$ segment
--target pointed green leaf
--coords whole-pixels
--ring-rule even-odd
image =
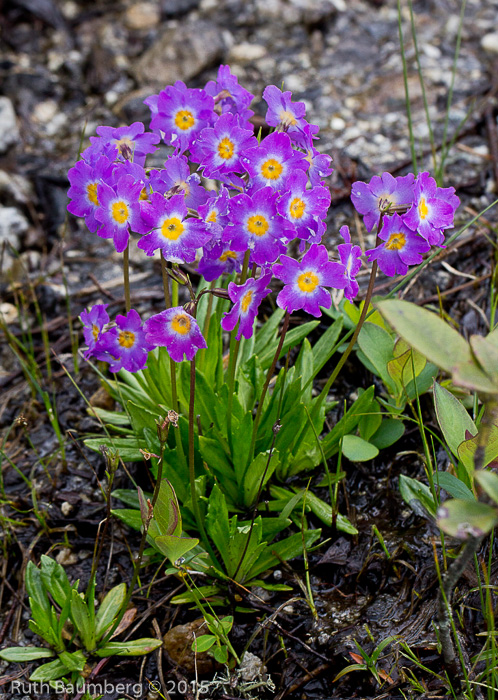
[[[81,672],[84,668],[87,660],[81,649],[72,653],[65,651],[59,654],[59,658],[69,671],[76,671]]]
[[[446,491],[452,497],[464,500],[475,501],[475,497],[471,490],[459,479],[449,472],[437,471],[434,477],[434,481],[438,486]]]
[[[479,484],[484,490],[490,498],[498,504],[498,475],[492,471],[477,470],[474,475],[476,480]]]
[[[102,658],[113,656],[123,656],[127,657],[132,656],[138,656],[147,654],[153,651],[162,645],[162,639],[148,638],[143,638],[136,640],[131,640],[127,642],[108,642],[105,646],[101,647],[94,652],[95,655]]]
[[[435,518],[436,512],[436,505],[433,496],[429,487],[415,479],[400,474],[399,481],[399,487],[400,493],[404,501],[419,515],[425,515],[424,510],[431,516]]]
[[[58,659],[38,667],[30,676],[30,681],[48,682],[49,681],[58,679],[68,673],[67,667]]]
[[[76,629],[87,651],[93,651],[95,647],[95,629],[92,624],[88,608],[81,596],[73,588],[71,602],[71,618]]]
[[[0,658],[11,663],[17,662],[19,663],[37,660],[43,658],[53,657],[56,654],[50,649],[39,647],[34,647],[28,646],[26,647],[15,647],[4,649],[0,651]]]
[[[111,624],[119,612],[126,598],[126,584],[123,582],[110,590],[103,599],[98,610],[95,621],[96,629],[95,633],[98,640]]]
[[[208,651],[216,642],[216,638],[214,635],[207,634],[197,637],[193,642],[191,647],[194,652],[198,653],[202,653]]]
[[[479,537],[484,535],[491,531],[498,522],[498,511],[487,504],[456,499],[454,500],[449,500],[439,507],[437,513],[437,524],[443,531],[450,535],[464,540],[470,536]]]
[[[442,432],[448,446],[454,455],[458,457],[458,449],[461,443],[465,441],[468,437],[467,433],[473,436],[477,434],[477,428],[474,422],[460,401],[452,394],[436,382],[434,382],[434,400],[437,419]]]
[[[461,443],[458,447],[458,456],[466,468],[469,475],[471,475],[474,469],[474,459],[477,448],[482,437],[479,434]],[[489,426],[484,449],[484,456],[482,464],[477,466],[485,467],[498,457],[498,425]]]

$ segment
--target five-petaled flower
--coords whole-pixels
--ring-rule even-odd
[[[234,304],[232,308],[224,317],[221,322],[222,328],[227,331],[233,331],[238,321],[239,323],[236,339],[240,340],[242,334],[248,340],[253,334],[254,322],[261,302],[271,291],[267,286],[271,279],[271,273],[266,273],[258,279],[249,278],[244,284],[240,285],[230,282],[228,286],[228,293],[231,300]]]
[[[149,318],[145,323],[146,340],[155,346],[161,346],[166,348],[171,358],[176,362],[182,362],[185,354],[187,360],[192,360],[199,349],[208,347],[205,340],[194,317],[189,314],[182,306],[170,308]]]
[[[366,251],[366,257],[370,262],[377,260],[380,270],[388,276],[405,275],[408,270],[408,266],[421,263],[423,259],[421,255],[430,249],[429,243],[406,226],[401,216],[395,213],[391,217],[383,217],[383,225],[377,237],[383,242],[373,249]]]

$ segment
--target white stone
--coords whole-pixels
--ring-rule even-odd
[[[333,117],[330,121],[330,128],[335,131],[342,131],[346,128],[346,124],[345,120],[340,117]]]
[[[160,18],[160,9],[157,4],[150,2],[139,2],[128,8],[125,14],[125,23],[128,28],[134,30],[146,30],[151,29],[158,25]]]
[[[498,54],[498,32],[492,32],[494,33],[489,33],[483,36],[481,40],[481,47],[488,53],[494,54]]]
[[[235,45],[231,48],[229,57],[232,60],[243,62],[249,62],[263,58],[267,52],[266,47],[258,44],[254,44],[247,42],[242,42],[242,43]]]
[[[0,153],[4,153],[12,146],[18,143],[20,139],[19,130],[17,124],[16,117],[13,105],[10,99],[4,96],[0,96]]]
[[[46,101],[38,103],[35,107],[33,111],[33,119],[40,123],[45,124],[49,122],[54,118],[57,113],[58,109],[56,102],[52,100],[46,100]]]

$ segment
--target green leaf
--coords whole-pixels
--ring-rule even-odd
[[[71,595],[71,586],[64,568],[53,559],[45,555],[41,555],[41,569],[40,571],[41,579],[46,589],[51,595],[56,603],[62,608],[66,602],[66,597]]]
[[[477,470],[474,475],[476,480],[479,484],[484,490],[490,498],[498,504],[498,477],[495,473],[490,471]]]
[[[429,487],[415,479],[400,474],[399,481],[399,487],[400,493],[404,501],[419,515],[425,515],[424,510],[432,517],[436,517],[436,505]]]
[[[282,560],[287,561],[303,553],[303,544],[307,549],[321,536],[321,529],[317,530],[306,530],[303,537],[302,533],[298,533],[276,543],[268,546],[248,573],[246,579],[248,580],[261,574],[276,565],[280,564]]]
[[[87,660],[81,649],[72,653],[65,651],[59,654],[59,658],[69,671],[83,671]]]
[[[135,530],[140,531],[142,527],[142,521],[140,511],[136,509],[112,509],[111,513],[117,517],[123,522],[130,527]]]
[[[360,417],[359,426],[360,437],[369,443],[371,438],[377,431],[382,423],[382,417],[380,407],[377,401],[373,401],[372,404],[371,412]],[[378,412],[374,412],[376,408]]]
[[[337,342],[343,326],[343,321],[342,317],[338,319],[321,335],[319,339],[312,348],[313,354],[313,376],[316,376],[329,360],[333,353],[333,349]]]
[[[385,300],[375,304],[379,311],[397,333],[411,346],[440,368],[450,372],[458,365],[472,359],[469,345],[461,335],[437,315],[413,303],[397,300]]]
[[[174,565],[176,561],[180,559],[189,551],[199,544],[199,540],[195,538],[191,538],[174,535],[162,535],[154,538],[154,543],[156,546],[171,562]]]
[[[131,640],[127,642],[108,642],[105,646],[101,647],[94,652],[95,655],[102,658],[113,656],[138,656],[148,654],[161,646],[163,642],[163,639],[147,638],[144,638],[136,640]]]
[[[455,498],[472,501],[476,500],[474,495],[470,489],[459,479],[451,473],[442,471],[438,471],[435,475],[434,481],[438,486],[446,491],[450,495]]]
[[[95,647],[95,629],[92,623],[87,605],[85,603],[80,595],[73,588],[71,603],[71,618],[76,629],[87,651],[93,651]]]
[[[206,634],[200,636],[196,638],[192,644],[191,648],[194,652],[198,653],[202,653],[208,651],[216,642],[216,638],[214,635]]]
[[[143,462],[143,456],[140,450],[141,445],[138,442],[137,438],[111,438],[100,437],[98,438],[91,438],[84,440],[85,446],[96,452],[100,452],[102,446],[118,450],[121,459],[125,462]]]
[[[369,442],[374,445],[380,450],[387,448],[399,440],[403,435],[405,431],[405,427],[402,420],[392,418],[390,419],[384,419],[375,434],[370,438]]]
[[[331,506],[318,497],[309,490],[306,494],[306,502],[312,512],[326,524],[326,525],[331,526],[333,513]],[[337,514],[336,519],[336,528],[348,534],[358,534],[358,530],[354,527],[346,517],[340,514]]]
[[[319,321],[313,321],[298,326],[295,328],[287,332],[279,357],[280,358],[286,354],[288,350],[298,344],[315,328],[319,325]],[[267,346],[261,350],[258,356],[262,367],[264,369],[268,368],[271,364],[275,353],[276,348],[272,346]]]
[[[479,368],[472,358],[471,360],[463,361],[454,368],[452,377],[454,384],[468,388],[469,390],[487,394],[492,393],[498,393],[498,388],[492,382],[489,376],[479,369]]]
[[[228,510],[225,497],[217,484],[215,484],[210,495],[206,520],[206,528],[208,533],[212,539],[220,554],[226,567],[228,567],[230,560],[230,539]]]
[[[353,435],[345,435],[342,442],[342,453],[351,461],[359,462],[371,460],[379,454],[379,450],[376,446],[357,436]]]
[[[119,612],[126,598],[126,584],[123,582],[110,590],[103,599],[98,610],[95,621],[96,628],[95,633],[97,639],[99,639],[111,624]]]
[[[437,524],[443,531],[452,536],[462,539],[466,539],[470,536],[479,537],[486,534],[491,531],[498,522],[498,513],[496,509],[486,504],[473,501],[456,499],[454,500],[449,500],[439,507],[437,513]]]
[[[127,505],[135,509],[139,509],[140,505],[137,490],[135,489],[115,489],[111,494],[111,496],[118,499]],[[152,492],[144,492],[144,497],[147,499],[152,499]]]
[[[341,438],[354,430],[358,424],[362,414],[368,412],[371,405],[374,394],[374,386],[370,386],[367,390],[364,391],[348,410],[342,418],[338,421],[330,432],[325,437],[322,442],[322,446],[327,459],[334,455],[338,450]]]
[[[171,484],[166,478],[162,478],[160,485],[157,500],[154,506],[153,520],[156,524],[161,535],[168,536],[172,535],[177,536],[181,535],[182,531],[182,522],[178,500]]]
[[[436,382],[434,382],[434,401],[437,419],[442,432],[448,446],[454,455],[458,457],[458,448],[467,438],[467,432],[474,436],[477,434],[477,427],[460,401],[452,394]]]
[[[258,356],[261,352],[271,346],[273,354],[276,351],[275,340],[278,327],[285,313],[284,309],[277,308],[270,317],[262,324],[255,337],[254,354]]]
[[[333,680],[333,682],[337,681],[345,675],[351,672],[360,670],[363,671],[368,670],[367,664],[351,664],[343,669],[337,674]]]
[[[493,341],[481,336],[475,335],[470,336],[470,345],[479,363],[488,376],[493,387],[489,390],[494,392],[498,390],[498,347]]]
[[[29,561],[26,568],[25,577],[25,586],[29,597],[37,603],[41,614],[46,617],[46,624],[49,625],[50,617],[50,603],[44,587],[40,571],[33,562]]]
[[[259,489],[264,487],[280,463],[279,451],[274,450],[269,460],[270,453],[269,450],[264,452],[260,452],[251,463],[245,473],[243,488],[243,499],[244,505],[248,507],[253,505],[256,499]]]
[[[57,659],[38,667],[30,676],[30,682],[38,681],[41,682],[46,682],[60,678],[69,672],[64,663]]]
[[[216,661],[221,664],[226,664],[228,661],[228,647],[224,646],[213,648],[212,654]]]
[[[481,435],[479,434],[461,443],[458,447],[458,456],[466,468],[469,475],[472,475],[474,468],[474,459],[477,448],[481,439]],[[484,449],[484,456],[482,464],[477,466],[485,467],[498,457],[498,427],[492,424],[488,427],[486,437],[486,443]]]
[[[358,345],[375,369],[376,373],[380,376],[391,394],[394,392],[394,385],[387,368],[389,361],[393,359],[394,340],[390,334],[381,327],[370,322],[365,322],[358,336]]]
[[[20,663],[46,658],[52,657],[56,654],[50,649],[39,647],[33,647],[29,646],[27,647],[15,647],[4,649],[0,651],[0,658],[4,660],[12,663],[16,662]]]
[[[199,436],[199,447],[202,457],[210,469],[214,471],[219,478],[224,479],[234,480],[235,474],[232,464],[219,440],[214,439],[203,436]]]

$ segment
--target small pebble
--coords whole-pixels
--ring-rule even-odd
[[[150,2],[139,2],[128,8],[125,14],[125,23],[128,28],[134,30],[146,30],[151,29],[157,26],[160,20],[160,10],[157,4]]]
[[[68,548],[62,548],[56,557],[56,561],[62,566],[67,566],[72,565],[78,562],[78,556],[74,553]]]

